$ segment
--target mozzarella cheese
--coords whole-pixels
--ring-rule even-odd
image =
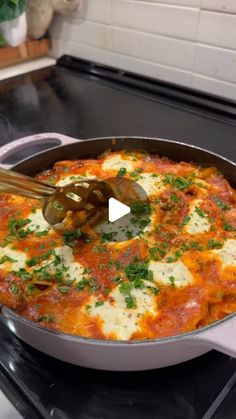
[[[147,195],[157,194],[157,193],[162,191],[166,188],[165,187],[163,184],[162,179],[160,176],[156,177],[153,177],[151,173],[142,173],[139,180],[137,180],[137,183],[143,188]]]
[[[105,171],[115,170],[117,171],[122,168],[124,168],[129,172],[134,170],[134,165],[131,159],[125,159],[119,154],[115,154],[117,155],[112,155],[112,156],[105,159],[102,165],[102,170]]]
[[[68,246],[62,246],[55,249],[55,253],[60,257],[62,261],[62,265],[63,265],[69,268],[66,274],[69,277],[67,278],[74,279],[76,283],[77,282],[81,280],[83,275],[84,269],[82,265],[78,262],[74,262],[74,258],[72,249]]]
[[[4,269],[18,271],[19,269],[24,267],[26,262],[27,256],[25,253],[18,250],[11,249],[9,246],[7,246],[3,248],[0,248],[0,258],[6,256],[15,260],[15,262],[11,262],[7,261],[3,263],[0,265],[0,269]]]
[[[221,260],[223,267],[233,266],[236,267],[236,240],[234,239],[229,239],[225,241],[224,246],[220,249],[218,249],[211,251],[218,255]]]
[[[50,226],[44,218],[41,209],[37,209],[35,213],[30,214],[29,219],[30,219],[30,223],[27,224],[28,230],[29,228],[32,232],[33,231],[41,232],[51,228]]]
[[[91,307],[87,312],[84,306],[83,311],[86,312],[92,317],[98,317],[103,321],[102,328],[103,333],[107,336],[111,335],[115,335],[117,339],[127,340],[131,337],[133,333],[139,330],[139,326],[138,321],[140,316],[148,313],[152,315],[157,314],[154,308],[155,304],[154,298],[147,290],[135,289],[131,290],[131,295],[135,298],[137,307],[130,309],[126,308],[125,296],[120,293],[118,285],[109,295],[112,297],[113,301],[105,301],[103,305],[95,307],[96,300],[95,296],[91,296],[88,303]]]
[[[177,287],[181,287],[189,285],[193,283],[194,279],[191,273],[182,261],[178,261],[173,263],[167,263],[163,262],[151,261],[149,265],[149,269],[153,272],[153,278],[155,282],[160,283],[166,285],[174,285]]]
[[[75,181],[79,181],[92,180],[96,179],[96,176],[88,174],[86,175],[73,175],[62,177],[56,184],[56,186],[63,187],[75,182]]]
[[[203,201],[199,199],[193,201],[189,213],[190,219],[188,223],[185,227],[186,232],[190,234],[198,234],[208,232],[210,228],[210,224],[207,218],[205,217],[201,217],[196,210]]]

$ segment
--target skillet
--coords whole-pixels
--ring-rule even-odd
[[[123,371],[134,371],[165,367],[183,362],[192,359],[205,353],[212,349],[215,349],[236,358],[236,314],[232,314],[219,321],[198,330],[176,336],[161,339],[143,340],[129,342],[125,341],[113,341],[84,338],[50,330],[25,319],[7,307],[2,307],[1,314],[1,321],[18,337],[35,348],[53,357],[76,365],[104,370]],[[236,186],[236,164],[225,158],[201,148],[179,142],[155,138],[139,137],[116,137],[88,139],[82,141],[55,133],[45,133],[19,139],[0,148],[0,163],[5,167],[33,176],[43,170],[50,169],[57,160],[94,157],[109,149],[114,151],[125,149],[135,150],[140,149],[167,157],[176,161],[192,161],[198,163],[202,166],[216,166],[234,187]],[[13,166],[6,163],[12,153],[24,152],[29,145],[37,144],[46,146],[50,143],[56,147],[28,158]]]

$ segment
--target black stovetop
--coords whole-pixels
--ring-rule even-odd
[[[0,83],[0,145],[20,137],[35,133],[54,131],[80,138],[122,135],[139,135],[173,139],[205,147],[236,161],[236,104],[166,84],[68,57],[63,57],[55,67],[38,71]],[[75,367],[50,358],[21,342],[0,324],[0,387],[26,418],[33,419],[43,418],[70,419],[150,419],[197,419],[202,418],[227,419],[236,418],[236,360],[222,354],[213,351],[199,358],[177,366],[145,372],[120,373],[104,372]],[[28,156],[37,150],[35,146],[27,151]]]

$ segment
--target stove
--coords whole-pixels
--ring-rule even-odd
[[[41,132],[58,132],[81,139],[91,137],[135,135],[173,139],[204,147],[236,161],[236,103],[226,101],[221,98],[186,89],[87,61],[67,56],[63,56],[54,67],[41,70],[0,83],[0,146],[17,138]],[[47,418],[64,419],[154,419],[232,419],[236,418],[236,360],[214,350],[194,360],[172,367],[144,372],[105,372],[76,367],[48,357],[18,340],[0,321],[0,387],[24,418],[35,419]],[[41,145],[28,147],[24,155],[13,155],[8,163],[16,163],[17,159],[29,156],[43,149]]]

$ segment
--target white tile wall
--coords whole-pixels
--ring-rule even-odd
[[[201,5],[202,9],[220,11],[220,12],[229,13],[236,13],[236,1],[232,0],[201,0]]]
[[[112,6],[111,25],[120,27],[120,26],[145,32],[150,32],[159,35],[163,35],[190,40],[195,40],[197,31],[198,19],[198,9],[194,8],[182,8],[170,5],[167,5],[142,1],[138,1],[120,0],[122,1],[112,0]]]
[[[112,47],[113,51],[122,54],[157,63],[168,65],[187,70],[191,70],[193,66],[195,44],[193,43],[166,37],[156,36],[151,34],[137,31],[133,31],[114,27],[112,31]]]
[[[173,1],[165,0],[143,0],[144,2],[151,3],[159,3],[175,5],[191,7],[199,7],[200,5],[200,1],[202,0],[171,0]],[[140,0],[135,0],[138,1]]]
[[[218,47],[211,47],[207,45],[197,44],[196,49],[195,61],[194,70],[197,73],[208,76],[225,81],[236,83],[236,51],[223,49]]]
[[[213,45],[219,46],[227,48],[236,49],[236,14],[231,14],[215,12],[205,11],[204,10],[200,12],[199,26],[198,29],[197,41],[208,44]]]
[[[228,97],[229,99],[231,98],[235,100],[236,96],[236,84],[224,82],[220,81],[216,79],[203,76],[196,74],[197,75],[193,75],[193,78],[192,87],[198,90],[205,91],[206,91],[215,95]]]
[[[116,53],[99,49],[83,44],[71,42],[67,43],[56,38],[54,41],[54,53],[56,56],[60,56],[65,53],[80,57],[89,60],[92,56],[94,61],[120,68],[143,75],[144,74],[148,76],[181,85],[191,87],[192,83],[192,73],[169,66],[152,63],[147,61]]]
[[[236,100],[236,0],[81,0],[81,5],[76,14],[70,17],[56,16],[52,24],[51,33],[53,44],[52,55],[56,57],[66,53],[159,79],[195,88]]]

